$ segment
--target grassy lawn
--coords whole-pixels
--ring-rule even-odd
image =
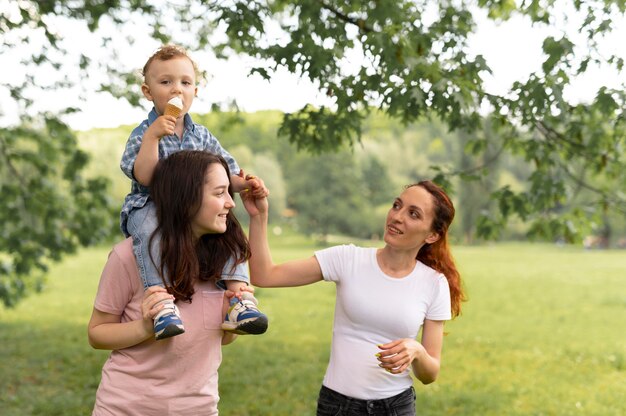
[[[442,369],[438,382],[427,386],[416,384],[418,415],[626,415],[626,251],[584,251],[578,248],[537,245],[509,244],[477,247],[456,247],[455,252],[470,297],[461,317],[447,325]],[[109,247],[86,250],[52,268],[47,289],[41,294],[32,296],[12,310],[0,309],[0,414],[8,416],[39,415],[90,415],[103,361],[109,353],[90,349],[86,337],[86,329],[97,284]],[[220,372],[220,412],[225,415],[313,415],[317,393],[327,364],[334,300],[334,284],[319,283],[305,288],[256,290],[262,309],[271,319],[267,334],[257,337],[242,337],[234,344],[224,348],[224,358]],[[276,261],[309,256],[315,248],[311,242],[295,236],[281,236],[272,242]]]

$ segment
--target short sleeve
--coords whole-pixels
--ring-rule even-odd
[[[451,320],[451,303],[449,287],[447,280],[443,274],[439,274],[435,283],[431,302],[427,311],[425,318],[431,320]]]
[[[346,274],[345,271],[346,266],[354,257],[355,246],[351,244],[349,245],[342,245],[328,248],[323,250],[317,251],[314,254],[320,266],[324,280],[328,281],[339,282],[342,276]]]
[[[224,268],[221,275],[222,279],[228,280],[232,280],[243,281],[249,284],[250,280],[248,269],[248,262],[238,263],[233,268],[233,260],[234,259],[230,258]]]
[[[143,129],[140,128],[141,126],[135,129],[134,129],[126,143],[125,149],[120,162],[120,167],[124,174],[132,180],[135,180],[134,173],[133,175],[134,164],[141,146],[143,135]]]
[[[128,261],[125,261],[123,254],[116,250],[117,245],[111,252],[102,272],[94,304],[95,309],[107,313],[118,315],[122,315],[126,307],[132,299],[139,281],[138,273],[130,273]]]

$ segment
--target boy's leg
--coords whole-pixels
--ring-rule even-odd
[[[152,202],[148,202],[142,209],[133,210],[129,216],[127,228],[133,239],[133,248],[144,290],[151,286],[164,286],[157,265],[160,265],[160,236],[155,236],[150,247],[150,238],[157,226],[155,207]],[[184,327],[178,309],[172,300],[163,301],[164,306],[154,318],[154,325],[155,337],[158,340],[184,333]]]
[[[232,263],[229,261],[223,271],[222,278],[217,285],[237,293],[230,301],[230,307],[227,312],[222,327],[223,330],[243,335],[250,334],[262,334],[267,331],[268,321],[267,316],[258,310],[258,302],[251,292],[241,290],[248,285],[249,279],[247,271],[247,264],[240,264],[233,268]]]

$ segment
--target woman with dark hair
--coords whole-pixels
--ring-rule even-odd
[[[232,342],[237,335],[223,331],[221,327],[232,293],[225,292],[217,283],[227,275],[239,274],[248,275],[246,262],[250,253],[247,239],[232,211],[234,205],[228,165],[222,157],[204,151],[180,151],[158,162],[152,182],[151,195],[155,204],[158,223],[157,232],[161,239],[161,278],[167,273],[171,294],[162,287],[154,285],[144,292],[139,275],[130,237],[113,247],[101,277],[88,330],[89,341],[93,348],[113,350],[103,367],[101,381],[97,391],[93,415],[111,415],[134,414],[159,416],[169,414],[194,415],[216,415],[218,399],[218,368],[221,362],[221,346]],[[182,335],[155,342],[153,320],[163,308],[163,300],[176,300],[187,329]]]
[[[244,196],[244,205],[251,217],[249,238],[251,247],[250,270],[252,284],[262,287],[282,287],[306,285],[323,280],[335,282],[337,290],[334,323],[330,359],[318,398],[317,415],[415,415],[415,395],[411,373],[424,384],[434,382],[439,373],[445,321],[459,315],[464,296],[460,277],[449,249],[447,234],[455,213],[452,202],[441,188],[428,180],[409,186],[394,200],[386,219],[383,248],[363,248],[352,245],[337,246],[315,252],[314,257],[277,264],[273,264],[267,240],[268,199]],[[420,341],[415,340],[421,328],[422,334]]]

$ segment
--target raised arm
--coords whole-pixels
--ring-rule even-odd
[[[322,280],[322,273],[317,259],[313,256],[306,259],[290,261],[282,264],[274,264],[272,260],[269,245],[267,239],[268,202],[266,197],[256,198],[248,193],[243,193],[242,198],[244,205],[250,216],[250,226],[249,235],[251,254],[249,261],[251,284],[261,287],[289,287],[307,285]]]
[[[158,148],[159,142],[163,136],[174,134],[174,130],[176,125],[176,119],[172,116],[161,115],[157,118],[144,133],[140,148],[137,155],[133,168],[134,176],[141,185],[149,186],[152,180],[152,176],[159,159]]]

